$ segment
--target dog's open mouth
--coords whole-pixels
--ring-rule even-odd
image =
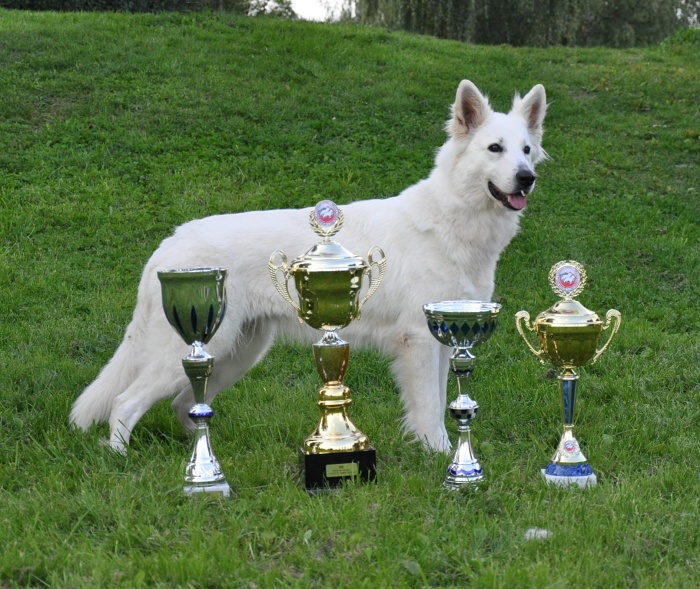
[[[488,186],[490,194],[508,208],[516,211],[521,210],[527,205],[527,195],[524,190],[513,194],[506,194],[495,186],[492,182],[488,182]]]

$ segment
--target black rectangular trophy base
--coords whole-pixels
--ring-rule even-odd
[[[320,454],[307,454],[302,451],[304,457],[305,477],[305,487],[307,492],[311,493],[338,488],[347,480],[357,480],[361,482],[376,482],[376,452],[373,447],[366,450]]]

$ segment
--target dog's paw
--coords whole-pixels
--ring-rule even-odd
[[[433,436],[425,436],[423,439],[423,444],[429,451],[449,453],[452,446],[446,431],[440,432]]]
[[[127,446],[123,442],[119,441],[115,442],[105,438],[101,438],[100,443],[115,452],[123,456],[127,456]]]

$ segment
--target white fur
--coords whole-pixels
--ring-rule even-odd
[[[359,201],[342,207],[346,221],[336,239],[349,250],[364,257],[371,246],[379,245],[387,255],[387,271],[382,285],[364,307],[362,317],[340,333],[354,347],[370,345],[393,358],[392,369],[401,391],[405,429],[433,449],[446,450],[451,446],[444,426],[449,350],[435,341],[427,328],[422,308],[425,303],[443,300],[470,299],[489,301],[493,293],[495,268],[500,255],[516,233],[521,212],[509,208],[489,193],[489,181],[505,194],[529,194],[535,183],[523,189],[515,175],[524,170],[534,176],[534,164],[547,157],[540,145],[546,106],[545,88],[538,84],[523,98],[516,96],[510,114],[494,113],[485,97],[468,79],[459,85],[451,119],[447,124],[449,139],[438,152],[432,174],[392,199]],[[238,380],[263,357],[278,336],[313,342],[320,333],[298,322],[294,311],[275,290],[266,267],[271,253],[279,248],[291,258],[304,253],[319,239],[308,228],[308,209],[264,211],[214,216],[186,223],[160,245],[145,267],[138,290],[137,306],[123,342],[96,380],[76,400],[69,420],[82,429],[109,419],[111,448],[124,453],[134,425],[154,403],[175,395],[173,407],[185,429],[193,426],[187,415],[194,400],[180,361],[189,350],[168,323],[163,312],[157,271],[189,267],[218,266],[228,268],[227,295],[229,303],[223,323],[206,348],[216,359],[208,391],[209,401]]]

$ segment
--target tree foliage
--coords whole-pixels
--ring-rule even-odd
[[[656,43],[681,28],[697,22],[697,14],[700,10],[700,0],[354,0],[356,17],[362,24],[377,24],[423,34],[483,44],[509,44],[519,46],[575,45],[579,46],[602,45],[621,47]]]
[[[16,9],[44,11],[104,11],[127,12],[151,12],[174,11],[187,12],[191,11],[214,10],[253,15],[262,14],[269,14],[286,18],[296,18],[291,6],[291,0],[0,0],[0,7]]]

